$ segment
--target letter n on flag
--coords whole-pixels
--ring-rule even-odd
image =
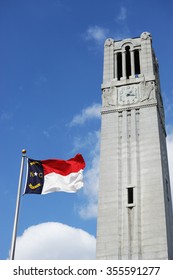
[[[85,167],[85,162],[81,154],[77,154],[75,157],[68,160],[53,159],[43,160],[36,160],[28,158],[27,175],[27,179],[24,194],[46,194],[52,192],[57,192],[61,191],[73,193],[80,189],[83,185],[83,171]]]

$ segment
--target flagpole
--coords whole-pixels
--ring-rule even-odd
[[[14,222],[13,231],[11,247],[10,256],[10,260],[14,260],[15,253],[16,239],[17,229],[19,213],[20,201],[22,185],[23,176],[24,164],[25,159],[26,155],[26,151],[24,148],[22,151],[22,156],[20,172],[19,178],[18,189],[17,197],[16,202],[16,206]]]

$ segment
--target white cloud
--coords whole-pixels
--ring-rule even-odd
[[[35,260],[51,260],[55,259],[58,260],[87,259],[95,259],[95,246],[96,242],[95,237],[84,231],[80,229],[71,227],[67,225],[53,222],[44,223],[32,226],[25,230],[22,236],[18,237],[16,245],[15,259],[22,260],[28,260],[26,259]]]
[[[169,97],[173,95],[173,89],[171,89],[171,92],[170,90],[169,95],[167,92],[163,91],[162,95],[163,97],[164,107],[166,119],[172,118],[173,114],[173,105],[172,98]],[[172,129],[173,131],[173,128]]]
[[[100,114],[101,109],[101,105],[97,103],[96,103],[92,105],[84,109],[83,109],[81,113],[76,115],[77,116],[74,116],[70,124],[70,126],[81,125],[83,125],[87,120],[92,119],[99,119],[101,116],[101,112]]]
[[[170,134],[168,134],[167,139],[167,144],[168,156],[169,164],[170,180],[171,184],[172,198],[172,202],[173,200],[173,132]]]
[[[121,5],[119,14],[116,19],[117,21],[121,21],[121,22],[125,20],[127,16],[127,11],[125,7],[123,5],[122,7]]]
[[[79,137],[75,137],[73,145],[74,147],[74,151],[84,148],[87,149],[89,158],[88,162],[91,166],[87,166],[87,170],[84,174],[84,183],[83,194],[85,199],[85,203],[78,208],[79,215],[84,219],[95,218],[97,217],[97,201],[98,195],[99,175],[99,171],[100,139],[100,131],[92,131],[87,134],[83,137],[80,135]],[[96,103],[84,109],[83,109],[81,113],[76,115],[71,121],[70,126],[80,125],[84,124],[87,120],[96,119],[101,119],[101,105]]]
[[[100,147],[100,133],[97,131],[95,131],[92,136],[93,138],[92,144],[93,142],[92,148],[90,154],[91,160],[91,164],[89,168],[86,172],[84,178],[85,186],[84,184],[83,192],[86,199],[86,203],[84,205],[80,206],[79,213],[82,218],[87,219],[92,218],[96,218],[97,216],[97,205],[98,197],[99,177],[99,166],[100,150],[99,145]]]
[[[83,36],[86,41],[90,41],[90,40],[94,41],[98,44],[102,44],[107,37],[108,37],[109,31],[108,29],[101,27],[97,25],[93,26],[90,26],[85,33],[84,36]]]
[[[73,147],[73,152],[76,152],[81,149],[84,148],[91,152],[92,154],[93,148],[94,147],[95,147],[97,140],[97,133],[99,132],[95,131],[92,131],[94,132],[90,132],[86,133],[83,137],[81,135],[76,137],[74,137],[73,145],[74,149]]]

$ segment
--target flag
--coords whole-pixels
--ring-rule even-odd
[[[46,194],[52,192],[64,191],[65,192],[75,192],[83,186],[83,170],[85,167],[85,162],[81,154],[77,154],[75,157],[68,160],[53,159],[43,160],[36,160],[28,158],[27,177],[24,194]]]

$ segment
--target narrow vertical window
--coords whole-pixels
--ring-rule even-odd
[[[119,81],[122,76],[122,53],[118,53],[117,56],[117,77]]]
[[[125,48],[126,52],[126,75],[128,80],[131,75],[131,62],[130,51],[130,47],[128,46]]]
[[[135,75],[141,74],[140,73],[140,61],[139,54],[139,50],[135,50],[134,53],[135,67]]]
[[[128,189],[127,187],[128,197],[128,204],[133,204],[134,202],[134,196],[133,191],[133,187],[129,187]]]

